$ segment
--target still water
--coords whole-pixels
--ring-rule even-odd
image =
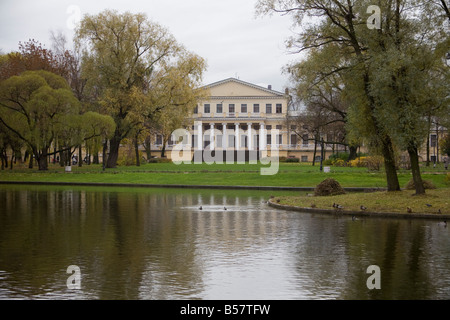
[[[437,221],[366,218],[354,221],[347,217],[282,211],[267,206],[265,202],[275,192],[165,189],[140,189],[0,186],[0,299],[294,299],[450,299],[450,230],[439,225]],[[72,265],[80,267],[81,289],[67,289],[67,268]],[[366,273],[370,265],[379,265],[381,289],[369,290],[366,283],[371,274]]]

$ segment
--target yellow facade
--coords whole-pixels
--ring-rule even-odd
[[[197,151],[241,151],[258,153],[258,157],[272,156],[272,150],[276,150],[276,155],[280,157],[295,156],[305,163],[313,160],[314,143],[310,140],[301,141],[293,131],[287,120],[290,100],[288,92],[281,92],[274,90],[270,86],[263,87],[234,78],[230,78],[205,86],[209,91],[209,97],[199,103],[190,118],[192,124],[189,128],[189,138],[186,143],[192,148],[192,155]],[[171,157],[170,149],[174,146],[169,142],[167,157]],[[331,154],[331,147],[328,146],[325,159]],[[320,146],[318,146],[316,157],[320,157]],[[156,143],[160,150],[162,146]]]

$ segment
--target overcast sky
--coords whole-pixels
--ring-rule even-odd
[[[300,57],[288,53],[285,47],[285,40],[292,35],[290,18],[285,16],[255,17],[255,0],[131,0],[125,1],[105,0],[0,0],[0,49],[5,53],[19,49],[17,44],[33,38],[50,47],[50,31],[62,31],[71,42],[73,35],[72,24],[81,16],[87,13],[95,14],[105,9],[114,9],[120,11],[143,12],[147,14],[148,18],[168,28],[178,41],[190,50],[206,59],[208,64],[208,69],[204,77],[204,85],[232,77],[237,77],[241,80],[264,86],[271,84],[275,90],[282,91],[289,85],[287,76],[282,74],[282,67],[291,61]]]

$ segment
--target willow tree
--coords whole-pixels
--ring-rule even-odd
[[[413,60],[418,61],[438,48],[444,40],[442,19],[432,19],[429,14],[438,8],[415,0],[381,0],[376,2],[361,0],[259,0],[260,12],[280,12],[293,15],[294,20],[301,28],[299,34],[288,43],[290,47],[301,52],[319,51],[325,54],[330,45],[337,47],[328,58],[336,63],[322,77],[327,78],[337,73],[342,76],[344,87],[344,96],[349,104],[348,116],[353,134],[366,138],[370,146],[380,151],[384,158],[388,190],[395,191],[400,189],[396,169],[394,145],[407,149],[412,162],[417,162],[417,148],[420,142],[422,115],[419,109],[428,103],[424,96],[425,90],[415,91],[414,88],[427,87],[427,82],[433,73],[431,69],[432,63],[421,63],[420,67],[414,66]],[[420,180],[420,172],[415,165],[414,174],[415,179]],[[420,68],[422,72],[419,77],[415,77]],[[419,186],[415,193],[423,193]],[[385,94],[385,90],[389,91],[389,98]],[[427,45],[431,50],[424,49]],[[433,58],[439,56],[433,53]]]
[[[65,79],[50,72],[41,70],[24,72],[19,76],[13,76],[0,82],[0,124],[6,128],[8,133],[21,140],[32,152],[39,165],[39,170],[48,170],[48,156],[67,151],[79,144],[79,141],[92,138],[106,132],[94,132],[87,127],[88,123],[94,128],[111,128],[109,116],[94,117],[90,114],[79,114],[80,103],[75,97]],[[50,153],[50,147],[56,147],[54,151]]]
[[[165,71],[178,64],[185,59],[190,59],[192,55],[164,28],[158,24],[148,20],[145,14],[133,14],[128,12],[120,14],[115,11],[106,10],[96,15],[85,15],[76,32],[75,41],[78,48],[84,47],[83,72],[98,92],[99,100],[103,113],[110,115],[115,119],[116,129],[110,141],[109,155],[106,167],[111,168],[115,167],[118,157],[120,142],[130,134],[135,127],[141,124],[143,115],[150,119],[156,112],[162,112],[165,106],[157,103],[157,86],[169,75]],[[202,74],[204,66],[203,59],[197,58],[201,65],[193,68]],[[188,73],[183,76],[187,78],[192,75]],[[146,96],[152,97],[147,100]]]

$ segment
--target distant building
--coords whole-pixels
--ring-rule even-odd
[[[211,150],[215,152],[232,151],[244,153],[247,161],[250,154],[256,155],[270,156],[272,150],[276,149],[280,157],[294,156],[305,162],[313,160],[314,143],[305,137],[302,142],[288,124],[288,120],[290,97],[287,91],[283,93],[275,90],[270,86],[264,87],[233,78],[230,78],[204,86],[209,89],[210,97],[199,103],[191,116],[192,124],[188,129],[190,134],[188,143],[192,149],[192,156],[197,151]],[[156,134],[155,145],[158,150],[162,148],[162,137]],[[170,140],[166,150],[170,151],[173,145],[174,138]],[[320,147],[317,155],[320,157]]]
[[[189,136],[186,140],[194,157],[195,152],[213,151],[214,153],[228,151],[233,151],[245,153],[245,159],[249,160],[249,154],[266,156],[270,156],[272,150],[276,149],[279,157],[296,157],[302,162],[312,162],[314,158],[314,152],[316,148],[315,160],[320,162],[321,152],[321,143],[315,143],[313,137],[307,134],[299,135],[296,126],[298,122],[289,121],[298,115],[298,111],[290,110],[290,97],[288,91],[282,92],[273,90],[271,86],[264,87],[233,78],[230,78],[204,86],[209,90],[210,96],[198,104],[192,115],[187,115],[191,120],[191,125],[185,129],[189,131]],[[430,142],[430,162],[440,161],[442,157],[439,153],[438,140],[442,139],[447,130],[442,127],[438,130],[432,129],[429,136]],[[328,159],[332,153],[347,151],[344,145],[324,144],[324,159]],[[152,149],[152,155],[159,157],[158,151],[162,149],[163,140],[161,135],[156,134],[153,138]],[[169,158],[175,139],[169,139],[166,149]],[[419,152],[420,161],[426,161],[426,150],[425,145]],[[324,133],[319,139],[325,141],[334,141],[336,137],[330,137]],[[359,151],[368,152],[363,145]]]

